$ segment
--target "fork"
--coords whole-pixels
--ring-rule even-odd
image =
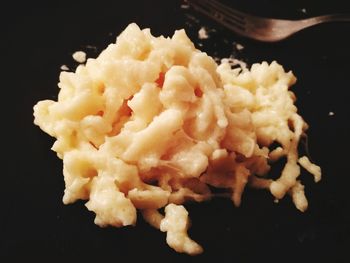
[[[350,14],[332,14],[314,17],[298,20],[293,20],[277,19],[261,17],[256,16],[239,11],[232,8],[215,0],[188,0],[188,2],[194,9],[216,21],[239,35],[256,40],[266,42],[276,42],[285,39],[301,30],[321,23],[330,22],[341,22],[350,21]]]

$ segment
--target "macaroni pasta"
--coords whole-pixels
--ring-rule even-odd
[[[75,72],[61,72],[59,86],[58,101],[46,100],[38,102],[34,107],[35,124],[47,133],[57,139],[52,148],[63,161],[63,171],[66,188],[64,192],[63,203],[68,204],[80,199],[87,200],[86,207],[96,214],[95,223],[100,226],[112,225],[118,227],[136,224],[137,208],[149,223],[167,234],[167,243],[177,251],[194,255],[202,252],[202,248],[187,235],[188,213],[182,205],[188,201],[202,202],[214,196],[210,187],[225,188],[235,205],[239,207],[245,186],[268,189],[277,200],[289,193],[298,209],[303,211],[308,207],[304,192],[304,187],[298,179],[301,165],[315,176],[315,182],[321,179],[320,168],[312,163],[305,157],[299,158],[297,148],[300,138],[308,127],[294,106],[295,96],[288,88],[296,82],[294,75],[275,62],[255,64],[250,69],[232,69],[227,62],[218,66],[210,56],[196,49],[183,30],[176,31],[171,38],[152,36],[149,29],[140,30],[136,24],[131,24],[118,36],[116,44],[111,44],[95,59],[88,59],[85,65],[78,66]],[[280,177],[276,181],[267,178],[271,163],[286,156],[286,163]]]

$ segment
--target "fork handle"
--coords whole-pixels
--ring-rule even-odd
[[[315,25],[322,23],[329,22],[350,22],[350,14],[348,13],[341,13],[337,14],[333,14],[325,15],[309,18],[302,20],[304,21],[303,25],[305,25],[302,27],[307,27]]]

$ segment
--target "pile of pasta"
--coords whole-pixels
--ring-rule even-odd
[[[66,205],[80,199],[87,200],[86,207],[96,214],[95,223],[101,227],[109,225],[118,227],[136,224],[137,208],[148,223],[166,233],[167,244],[177,251],[194,255],[202,252],[202,247],[190,238],[187,233],[189,222],[188,213],[182,204],[191,201],[202,202],[213,197],[213,189],[224,188],[236,206],[240,205],[245,186],[268,189],[278,201],[289,193],[298,209],[304,211],[308,204],[304,194],[304,187],[298,179],[301,165],[313,175],[316,182],[321,179],[321,170],[305,156],[298,158],[298,142],[308,127],[294,106],[295,96],[288,88],[297,80],[291,72],[285,72],[282,66],[275,62],[255,64],[249,69],[232,69],[228,62],[217,65],[211,57],[197,49],[183,30],[176,31],[171,38],[152,36],[149,29],[142,30],[135,24],[130,24],[118,37],[116,43],[110,45],[95,59],[88,59],[85,65],[78,66],[75,72],[62,72],[60,76],[58,101],[42,100],[34,106],[35,123],[44,131],[57,139],[52,148],[63,161],[65,186],[63,201]],[[286,157],[286,163],[278,180],[267,179],[271,163]]]

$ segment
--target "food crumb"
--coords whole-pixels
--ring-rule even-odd
[[[88,49],[91,49],[95,51],[97,50],[97,47],[93,45],[86,45],[87,50]]]
[[[75,61],[79,63],[84,63],[86,60],[86,53],[82,51],[76,51],[72,56]]]
[[[198,38],[201,39],[208,39],[209,37],[207,30],[203,27],[202,26],[198,32]]]
[[[239,51],[244,49],[244,46],[242,44],[236,43],[235,44],[235,48]]]
[[[79,63],[84,63],[86,60],[86,53],[82,51],[77,51],[75,52],[74,52],[72,56],[75,61]]]
[[[190,5],[189,7],[189,4],[185,3],[186,4],[181,4],[180,8],[181,7],[183,9],[189,9]]]
[[[68,71],[69,69],[67,65],[63,65],[59,68],[64,71]]]
[[[331,111],[327,114],[330,116],[334,116],[336,114],[332,111]]]
[[[302,13],[306,14],[307,13],[306,8],[302,8],[301,11]]]

